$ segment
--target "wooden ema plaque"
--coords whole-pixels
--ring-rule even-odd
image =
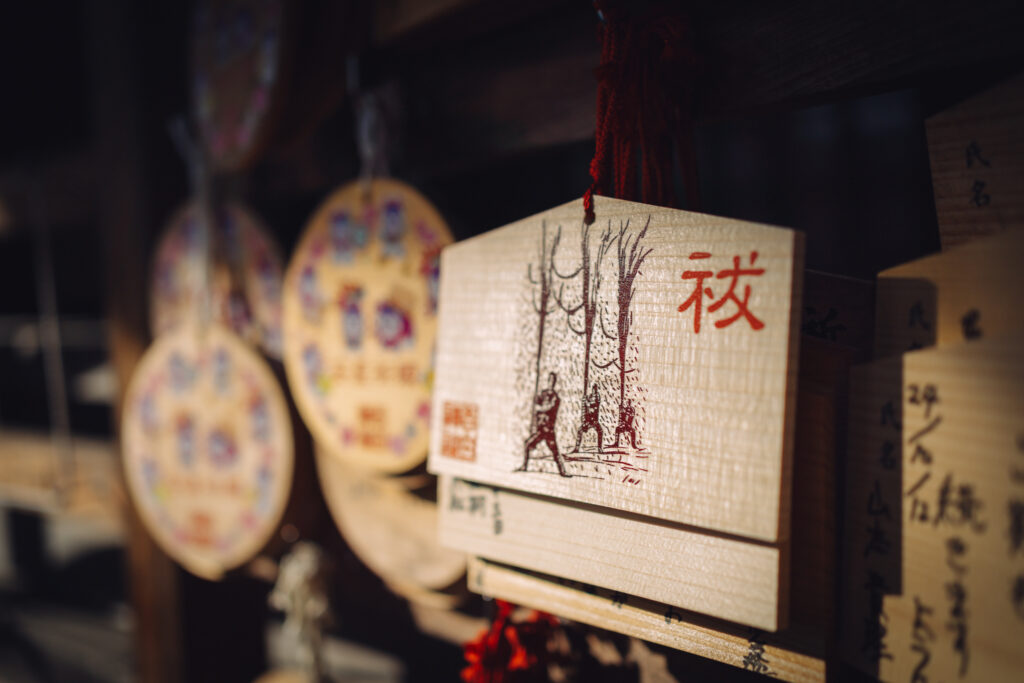
[[[803,236],[790,230],[598,197],[595,224],[584,228],[578,200],[447,248],[442,253],[440,313],[430,451],[430,471],[509,489],[599,506],[770,543],[785,541],[789,527],[789,490],[796,387]]]
[[[926,125],[934,194],[942,248],[947,249],[981,236],[1024,227],[1024,145],[1024,74],[928,119]]]
[[[366,469],[394,473],[409,470],[426,460],[435,337],[439,256],[441,248],[451,242],[451,234],[437,211],[411,187],[397,181],[378,179],[369,184],[351,183],[331,195],[313,216],[287,270],[284,289],[285,369],[299,409],[319,445],[330,453]]]
[[[214,228],[209,231],[209,248],[200,217],[199,204],[192,201],[175,213],[156,250],[151,287],[151,325],[156,336],[186,324],[196,324],[200,319],[204,296],[209,296],[212,317],[246,340],[258,346],[272,358],[280,359],[282,352],[282,310],[281,306],[282,262],[278,249],[265,227],[249,210],[236,203],[227,203],[214,217]],[[208,294],[206,278],[208,250],[212,261]]]
[[[883,357],[925,347],[969,341],[1024,331],[1024,317],[1012,302],[1015,295],[1024,290],[1024,231],[1011,231],[975,240],[971,243],[882,271],[878,276],[875,335],[875,356]]]
[[[214,325],[203,331],[188,325],[158,338],[139,362],[128,388],[121,430],[126,482],[140,517],[160,546],[190,572],[211,580],[251,559],[268,542],[280,522],[291,488],[293,467],[293,438],[288,410],[280,385],[263,360],[232,333]]]
[[[319,476],[325,499],[338,528],[348,544],[361,560],[398,594],[412,601],[436,606],[453,607],[464,594],[465,554],[441,547],[438,542],[437,503],[419,497],[407,488],[400,479],[361,471],[330,455],[318,453],[316,459]],[[429,485],[433,477],[424,477]],[[461,583],[461,592],[455,585]]]
[[[199,2],[195,13],[192,51],[193,83],[193,100],[203,141],[209,158],[215,167],[225,170],[238,170],[250,164],[267,143],[273,125],[281,110],[281,77],[285,54],[288,18],[296,10],[281,0],[204,0]]]
[[[861,366],[852,374],[846,508],[844,604],[841,642],[845,660],[884,681],[935,680],[990,681],[1018,679],[1024,665],[1024,467],[1024,355],[1019,334],[943,348],[919,351]]]

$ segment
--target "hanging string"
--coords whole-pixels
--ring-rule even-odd
[[[210,189],[208,166],[203,149],[189,132],[184,118],[179,116],[169,123],[169,129],[172,140],[188,171],[190,190],[196,198],[198,231],[202,257],[200,284],[199,315],[200,330],[205,331],[213,319],[213,293],[214,228],[216,221]]]
[[[599,34],[601,61],[595,72],[598,84],[594,155],[589,170],[592,181],[584,196],[585,221],[589,224],[594,221],[593,196],[610,192],[618,198],[636,199],[638,171],[641,177],[640,198],[647,203],[670,206],[680,205],[673,190],[673,147],[682,170],[688,208],[697,208],[699,202],[692,132],[693,91],[699,62],[692,47],[691,30],[687,18],[676,2],[630,3],[623,0],[594,0],[600,19]]]

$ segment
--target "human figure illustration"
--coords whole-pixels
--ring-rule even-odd
[[[578,452],[581,444],[582,438],[585,432],[591,429],[595,430],[597,434],[597,444],[599,453],[602,449],[603,437],[603,431],[599,421],[600,403],[600,395],[596,383],[590,393],[584,400],[583,413],[583,419],[576,436],[576,441],[573,452]]]
[[[549,374],[549,387],[537,394],[534,400],[535,409],[534,432],[527,440],[525,444],[523,465],[515,471],[527,471],[531,451],[542,443],[547,445],[553,456],[561,476],[569,477],[558,449],[555,432],[557,416],[560,403],[560,398],[555,388],[557,380],[557,374],[553,372]]]
[[[635,415],[635,410],[632,402],[627,402],[622,408],[620,412],[620,418],[615,431],[615,439],[613,446],[618,448],[621,434],[628,434],[633,449],[637,449],[636,436],[634,421]]]

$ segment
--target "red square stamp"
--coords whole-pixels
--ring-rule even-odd
[[[478,408],[477,404],[467,403],[445,402],[443,408],[443,422],[441,442],[441,454],[446,457],[468,461],[475,461],[478,424]]]

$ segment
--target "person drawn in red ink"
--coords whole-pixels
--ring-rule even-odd
[[[615,440],[612,447],[618,448],[621,434],[626,434],[629,436],[631,445],[634,450],[639,449],[636,442],[635,419],[635,409],[632,402],[626,402],[620,412],[620,419],[615,431]]]
[[[553,456],[561,476],[571,477],[566,471],[557,444],[555,430],[558,410],[560,405],[560,398],[555,388],[557,380],[557,374],[552,371],[549,375],[549,386],[538,394],[534,399],[535,408],[534,431],[525,444],[523,465],[515,471],[527,471],[531,451],[543,443],[547,445]]]
[[[704,280],[713,276],[714,272],[709,270],[695,271],[688,270],[683,272],[682,279],[687,280],[695,279],[697,281],[694,291],[686,301],[678,307],[678,311],[682,313],[692,306],[694,307],[694,332],[699,334],[704,295],[711,297],[713,293],[710,287],[704,287]],[[689,260],[703,260],[711,257],[710,252],[694,252],[689,255]]]
[[[734,302],[738,309],[737,313],[731,317],[715,321],[715,328],[724,328],[737,321],[741,316],[746,318],[752,329],[761,330],[765,324],[751,313],[748,306],[751,290],[750,285],[744,285],[744,293],[742,301],[736,296],[735,291],[740,276],[761,276],[765,271],[761,268],[753,268],[741,269],[740,264],[740,256],[733,256],[733,268],[719,271],[717,279],[732,278],[727,292],[722,298],[708,307],[708,312],[714,312],[720,309],[728,300]],[[750,266],[754,265],[758,256],[758,251],[750,251]]]
[[[591,392],[586,398],[584,403],[583,418],[582,423],[577,432],[576,441],[573,452],[579,452],[580,445],[585,432],[591,429],[596,430],[598,452],[602,451],[603,431],[599,421],[600,405],[600,395],[598,390],[598,386],[594,384]]]

